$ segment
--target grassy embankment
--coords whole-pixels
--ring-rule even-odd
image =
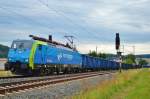
[[[94,88],[90,88],[87,90],[83,92],[82,91],[80,95],[74,96],[71,98],[76,99],[150,99],[150,69],[143,69],[139,70],[133,70],[125,71],[120,74],[119,73],[115,75],[114,79],[106,81],[103,82]]]
[[[0,77],[13,76],[13,75],[10,71],[0,70]]]

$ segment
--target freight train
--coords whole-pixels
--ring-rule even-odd
[[[119,63],[114,61],[106,60],[98,58],[91,57],[87,55],[81,54],[76,50],[67,44],[65,45],[52,40],[52,38],[53,37],[49,36],[49,39],[47,39],[31,35],[29,36],[32,37],[32,40],[14,40],[8,53],[8,60],[6,64],[5,65],[5,70],[11,70],[12,73],[26,75],[47,75],[57,73],[57,74],[62,73],[71,73],[88,71],[105,70],[115,70],[119,69]],[[130,64],[122,64],[123,69],[133,68],[134,66]]]

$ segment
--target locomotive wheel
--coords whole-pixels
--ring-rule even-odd
[[[59,74],[59,69],[57,67],[56,72],[58,76]]]
[[[68,74],[68,69],[66,67],[63,72],[64,74]]]
[[[45,69],[45,75],[49,75],[50,73],[49,69],[47,69],[49,68]]]
[[[43,76],[45,75],[45,70],[46,69],[42,68],[40,70],[40,75]]]
[[[11,70],[12,74],[13,73],[15,72],[15,68],[12,67]]]
[[[55,69],[53,68],[48,68],[49,72],[49,74],[54,74]]]

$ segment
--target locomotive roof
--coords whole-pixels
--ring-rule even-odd
[[[46,43],[49,45],[53,46],[57,48],[59,48],[70,51],[74,51],[76,50],[74,50],[70,48],[59,45],[56,45],[52,43]],[[29,42],[27,41],[31,42],[37,41],[39,40],[31,40],[19,39],[15,39],[17,40],[12,40],[16,42],[22,41],[20,42]],[[78,51],[76,51],[76,52],[77,52]]]
[[[17,42],[22,41],[32,41],[33,43],[33,40],[29,40],[21,39],[17,39],[12,41],[17,41],[15,42],[19,41]]]
[[[51,44],[53,43],[48,43],[48,45],[55,46],[53,47],[64,49],[65,50],[74,51],[76,51],[70,48],[59,45]]]

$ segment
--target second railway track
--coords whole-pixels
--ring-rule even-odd
[[[113,72],[90,72],[86,73],[72,74],[65,75],[53,76],[48,78],[42,79],[31,80],[25,81],[16,82],[10,83],[6,83],[0,84],[0,95],[5,95],[9,93],[18,92],[21,90],[26,90],[32,88],[40,87],[49,85],[54,84],[60,83],[64,82],[69,81],[80,79],[91,77],[98,76],[98,75],[102,75],[111,73]]]

